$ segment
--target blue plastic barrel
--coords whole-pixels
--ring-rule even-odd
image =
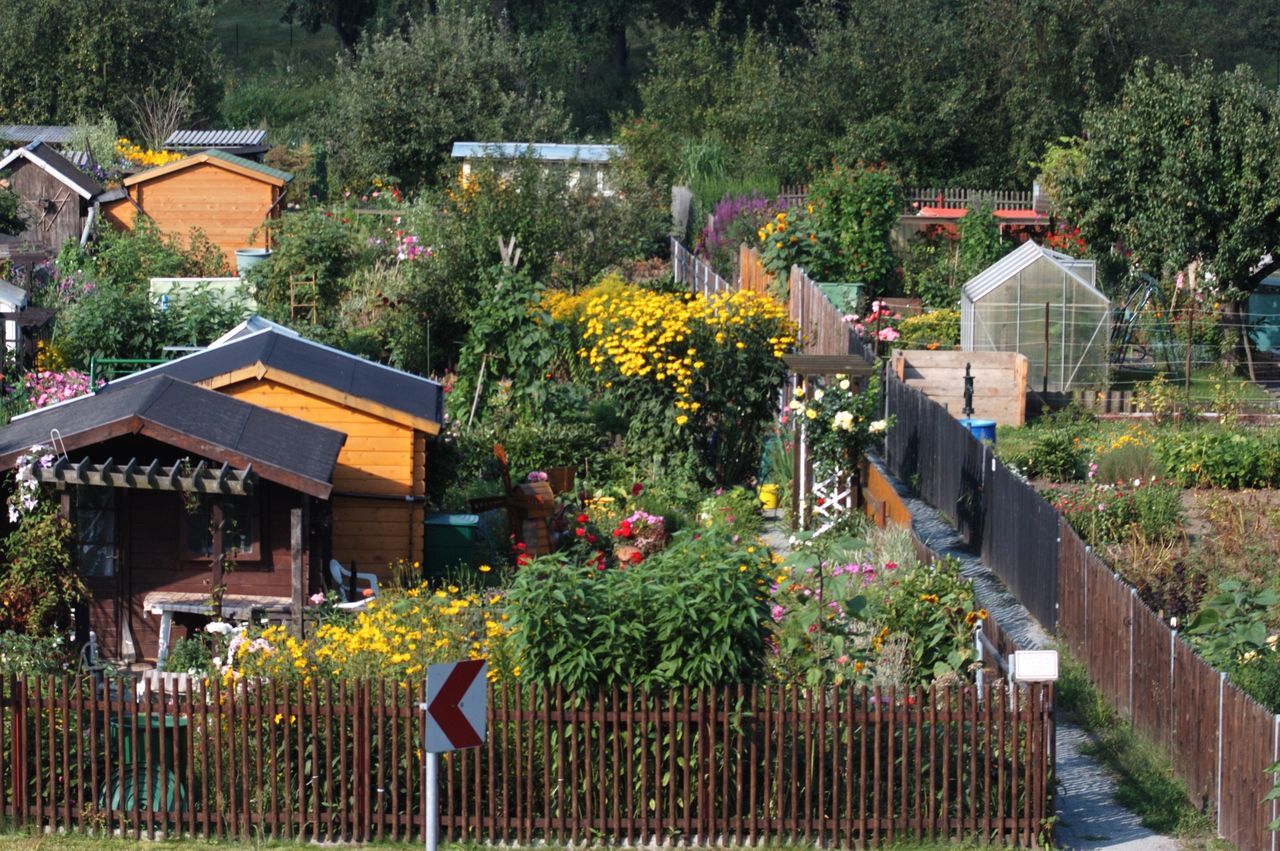
[[[993,444],[996,442],[996,422],[992,420],[982,419],[961,419],[960,423],[966,427],[975,437],[982,441],[987,441]]]

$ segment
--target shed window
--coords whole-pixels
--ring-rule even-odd
[[[223,542],[225,557],[238,561],[251,561],[261,558],[260,513],[260,503],[256,495],[228,498],[221,500],[224,521]],[[185,511],[182,518],[183,550],[187,558],[198,559],[211,559],[213,554],[213,501],[202,500],[194,510]]]
[[[112,578],[116,572],[115,489],[107,487],[78,487],[76,491],[76,520],[78,569],[81,575],[87,578]]]

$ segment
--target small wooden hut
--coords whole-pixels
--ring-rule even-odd
[[[100,393],[107,393],[158,373],[218,391],[259,406],[343,432],[347,437],[334,472],[332,555],[343,564],[387,577],[390,565],[401,559],[411,563],[422,559],[426,485],[427,438],[439,432],[443,418],[443,391],[440,384],[306,339],[284,327],[254,316],[206,349],[109,383]]]
[[[92,225],[96,207],[104,190],[98,182],[80,170],[55,149],[43,142],[33,142],[11,152],[0,161],[0,185],[17,194],[22,202],[29,225],[20,236],[50,253],[56,253],[68,239],[84,242]]]
[[[220,607],[225,615],[244,620],[254,608],[300,626],[303,601],[321,581],[322,554],[327,550],[327,515],[334,468],[345,434],[161,375],[154,375],[109,393],[86,396],[20,416],[0,430],[0,469],[24,462],[38,480],[56,488],[76,529],[78,567],[90,592],[86,626],[96,632],[103,654],[123,662],[162,658],[175,614],[205,615]],[[27,455],[36,444],[50,448],[45,464]]]
[[[229,264],[234,266],[236,249],[269,248],[269,235],[262,226],[267,220],[278,216],[286,185],[292,180],[292,174],[222,151],[210,149],[175,162],[132,175],[123,181],[125,196],[103,204],[104,217],[120,228],[133,229],[137,214],[145,215],[164,231],[185,239],[193,228],[200,228],[209,239],[223,250]]]

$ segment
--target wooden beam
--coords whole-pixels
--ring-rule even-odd
[[[302,617],[304,601],[305,568],[304,555],[304,536],[303,507],[290,509],[291,579],[291,610],[292,632],[296,638],[301,639],[303,634]]]
[[[869,376],[876,368],[858,356],[848,355],[813,355],[793,354],[783,356],[783,360],[792,372],[802,375],[833,375],[837,373],[859,378]]]

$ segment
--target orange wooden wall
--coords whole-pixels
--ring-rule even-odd
[[[346,433],[348,437],[339,455],[333,478],[333,491],[404,497],[425,495],[426,448],[424,434],[410,427],[352,409],[274,381],[265,379],[244,381],[217,389],[244,401]],[[333,497],[333,555],[348,568],[354,559],[359,569],[388,577],[390,564],[402,558],[412,562],[422,559],[424,505],[337,496]]]
[[[257,230],[269,216],[279,191],[275,186],[208,163],[197,164],[135,184],[128,190],[134,200],[162,231],[173,234],[185,240],[192,228],[200,228],[210,240],[222,248],[229,264],[234,268],[236,248],[266,247],[266,233]],[[107,205],[104,209],[105,217],[119,227],[132,230],[137,209],[127,199]]]

